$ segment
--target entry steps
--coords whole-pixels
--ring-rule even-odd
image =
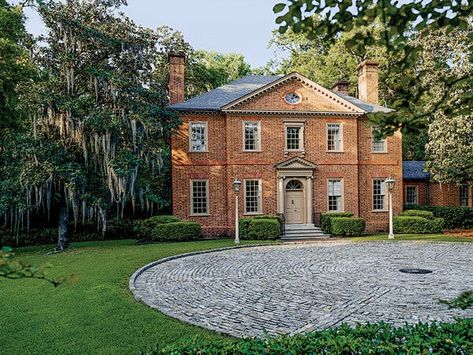
[[[315,227],[314,224],[287,224],[285,230],[285,235],[281,236],[281,240],[286,241],[293,241],[314,240],[328,238],[330,237],[330,235],[321,230],[319,227]]]

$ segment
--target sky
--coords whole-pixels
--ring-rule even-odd
[[[268,49],[268,44],[273,30],[277,28],[274,21],[276,17],[271,9],[278,0],[136,0],[128,0],[128,6],[123,8],[124,13],[138,24],[146,27],[153,28],[166,25],[182,32],[189,43],[196,49],[211,50],[226,53],[233,52],[242,53],[251,67],[259,67],[264,65],[269,59],[274,58],[276,54],[274,49]],[[38,15],[31,10],[27,10],[27,29],[34,34],[40,34],[46,32]]]

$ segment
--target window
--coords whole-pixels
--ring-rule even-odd
[[[245,180],[245,199],[244,203],[245,207],[245,214],[257,214],[261,213],[261,180]]]
[[[206,152],[208,147],[207,146],[207,122],[190,122],[189,127],[189,144],[191,152]]]
[[[208,180],[191,180],[191,215],[206,215],[209,213],[208,192]]]
[[[464,206],[468,207],[470,205],[469,190],[469,185],[463,184],[465,185],[460,185],[460,191],[459,189],[460,195],[460,206]]]
[[[290,104],[296,104],[300,102],[301,100],[301,96],[296,93],[292,92],[285,95],[285,101]]]
[[[373,181],[373,210],[386,210],[386,196],[385,198],[386,193],[385,180],[383,179],[376,179],[374,180]]]
[[[376,130],[376,127],[372,127],[372,152],[375,153],[386,153],[387,151],[387,140],[386,138],[380,139],[376,139],[374,131]]]
[[[303,142],[303,129],[304,123],[285,123],[286,145],[286,151],[304,151]]]
[[[342,180],[340,179],[331,179],[329,180],[328,181],[328,211],[343,211],[343,194],[342,189],[343,191]]]
[[[327,124],[327,150],[330,151],[342,151],[343,149],[343,141],[342,128],[341,124]]]
[[[260,122],[244,122],[244,150],[247,151],[259,151],[260,149]]]
[[[418,202],[418,187],[416,186],[406,186],[406,204],[417,204]]]

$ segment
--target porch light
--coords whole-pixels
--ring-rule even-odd
[[[242,184],[240,180],[237,179],[239,178],[235,178],[233,182],[233,191],[238,194],[240,190],[241,184]]]
[[[388,190],[389,191],[391,192],[394,188],[394,186],[396,181],[391,177],[389,177],[389,178],[385,180],[385,183]]]

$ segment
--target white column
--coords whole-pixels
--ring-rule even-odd
[[[306,209],[307,213],[306,220],[307,225],[312,223],[312,200],[313,178],[312,176],[307,178],[306,183],[307,187],[306,200],[307,198],[306,204],[307,208]]]
[[[278,213],[284,213],[284,178],[282,177],[278,177]]]
[[[390,239],[394,239],[393,228],[393,215],[392,196],[392,190],[389,190],[389,233],[388,238]]]

